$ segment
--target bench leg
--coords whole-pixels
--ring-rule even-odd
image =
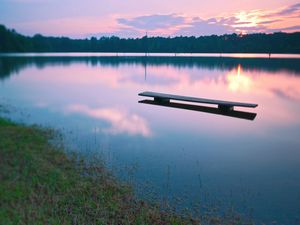
[[[233,106],[223,105],[218,105],[218,109],[221,109],[219,110],[226,112],[231,111],[235,108]]]
[[[170,99],[157,97],[154,97],[154,101],[156,102],[163,103],[170,103]]]

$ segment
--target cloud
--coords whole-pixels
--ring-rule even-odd
[[[300,14],[300,3],[289,6],[271,11],[260,10],[242,11],[237,13],[233,16],[228,18],[221,18],[220,22],[226,24],[235,28],[237,32],[253,33],[254,32],[266,32],[289,31],[299,31],[299,26],[298,26],[300,22],[298,18],[299,18]]]
[[[153,30],[167,28],[173,27],[178,25],[182,25],[185,21],[185,17],[174,14],[170,14],[166,15],[153,14],[155,15],[149,15],[136,17],[128,19],[124,18],[118,18],[117,20],[119,24],[128,26],[136,29],[147,30]]]
[[[261,21],[258,23],[263,25],[266,24],[270,24],[278,22],[281,22],[283,20],[279,19],[275,19],[273,20]]]
[[[236,28],[236,32],[237,31],[243,32],[250,33],[264,32],[268,29],[266,27],[261,25],[256,25],[258,26],[241,26]]]
[[[234,32],[234,30],[231,26],[220,24],[222,23],[216,22],[211,22],[217,20],[212,18],[208,20],[203,20],[199,19],[198,21],[194,21],[187,26],[180,29],[174,34],[177,35],[189,36],[193,35],[195,36],[208,35],[220,35]]]
[[[271,32],[283,32],[294,31],[292,32],[299,31],[300,29],[300,25],[295,25],[297,26],[282,27],[281,28],[269,29],[266,31]]]
[[[133,18],[128,19],[122,18],[118,18],[118,23],[127,27],[122,27],[115,32],[123,35],[128,36],[129,33],[125,33],[129,30],[133,30],[137,34],[144,34],[145,31],[149,31],[150,35],[170,36],[170,35],[174,36],[178,35],[189,36],[195,35],[193,36],[216,34],[232,33],[234,30],[233,28],[225,24],[223,24],[215,18],[210,18],[206,20],[202,19],[198,17],[193,17],[193,18],[175,14],[171,14],[161,15],[154,14],[154,15],[141,16]]]
[[[12,26],[20,32],[33,35],[27,31],[30,30],[47,35],[64,35],[78,38],[96,36],[118,36],[124,38],[130,38],[143,37],[147,31],[149,36],[174,36],[178,35],[189,36],[214,35],[219,35],[231,33],[248,33],[284,31],[289,32],[299,31],[300,3],[286,7],[268,11],[259,9],[247,11],[240,11],[230,15],[224,16],[219,16],[207,18],[201,18],[197,16],[171,13],[169,14],[158,14],[142,15],[134,17],[125,17],[121,15],[112,15],[108,17],[79,17],[63,18],[35,21],[20,22]],[[83,35],[78,36],[78,29]],[[18,0],[21,1],[36,1],[34,0]]]
[[[169,36],[179,36],[177,35],[188,36],[215,35],[219,35],[231,33],[253,33],[262,32],[293,31],[299,31],[299,19],[294,19],[300,16],[300,3],[271,11],[261,10],[259,9],[247,11],[241,11],[231,15],[219,17],[213,17],[206,19],[198,17],[185,16],[176,14],[157,14],[134,17],[135,18],[118,18],[117,22],[121,27],[115,32],[124,36],[129,36],[130,32],[140,35],[144,35],[145,31],[149,31],[150,35]]]
[[[294,30],[300,30],[300,25],[296,25],[298,26],[293,26],[282,28],[280,29],[285,31]]]
[[[261,18],[269,18],[267,19],[274,18],[278,18],[282,20],[284,17],[284,19],[293,18],[300,18],[300,3],[296,3],[298,4],[290,5],[290,6],[275,10],[271,11],[262,12]]]
[[[236,24],[239,20],[238,18],[234,16],[229,16],[231,17],[222,17],[217,20],[216,21],[221,24],[228,25],[232,25]]]
[[[146,137],[151,136],[151,132],[145,119],[135,114],[130,114],[115,108],[91,108],[87,106],[74,104],[75,105],[70,105],[66,107],[66,112],[70,113],[80,113],[87,116],[98,119],[104,120],[109,123],[111,127],[100,130],[106,133],[115,134],[120,134],[124,133],[132,135],[141,135]]]
[[[276,13],[274,14],[277,16],[286,16],[286,15],[290,16],[290,15],[300,11],[300,3],[299,3],[292,5],[279,11]]]

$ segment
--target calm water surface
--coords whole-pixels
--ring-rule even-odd
[[[232,208],[247,218],[268,224],[275,220],[280,224],[300,224],[300,58],[273,58],[191,57],[154,56],[150,57],[130,56],[123,57],[80,55],[28,55],[2,56],[0,58],[0,106],[0,113],[15,120],[31,124],[35,123],[59,129],[64,135],[69,149],[80,152],[87,156],[101,154],[117,176],[133,183],[137,188],[137,193],[142,196],[147,196],[153,192],[157,198],[169,201],[181,207],[192,207],[203,212],[223,213]],[[245,120],[200,112],[142,104],[137,101],[144,99],[137,94],[144,91],[152,91],[173,94],[234,101],[257,103],[258,107],[247,111],[258,113],[254,121]]]

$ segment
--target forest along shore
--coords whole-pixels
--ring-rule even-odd
[[[154,37],[145,36],[141,38],[120,38],[115,36],[98,38],[94,37],[87,39],[72,39],[68,37],[49,37],[38,34],[31,37],[22,35],[13,30],[7,28],[0,24],[0,52],[88,52],[143,53],[265,53],[269,54],[278,53],[287,53],[300,54],[300,32],[290,33],[273,33],[269,34],[263,33],[240,35],[242,34],[226,34],[222,35],[198,36]]]

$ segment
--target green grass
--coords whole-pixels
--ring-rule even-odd
[[[99,164],[98,166],[87,166],[83,163],[71,159],[61,150],[50,145],[49,140],[51,132],[37,127],[29,127],[13,123],[1,118],[0,119],[0,224],[123,224],[193,224],[197,222],[172,213],[163,212],[156,206],[148,204],[140,200],[135,199],[129,187],[118,182]]]

